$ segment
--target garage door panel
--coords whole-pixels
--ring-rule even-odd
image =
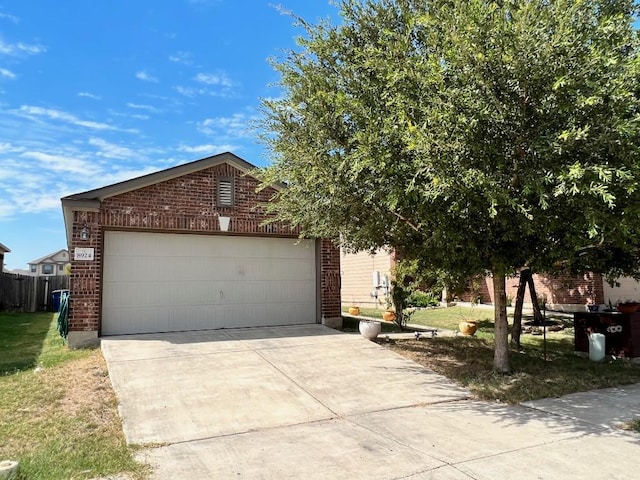
[[[315,323],[316,299],[315,247],[313,241],[306,240],[296,245],[295,239],[262,238],[119,232],[105,232],[103,291],[102,330],[103,335],[115,334],[294,324]]]
[[[163,271],[162,264],[152,258],[146,257],[138,257],[128,255],[108,258],[108,262],[105,261],[104,272],[105,281],[111,281],[116,274],[118,279],[125,278],[129,281],[141,281],[153,278],[159,278]]]
[[[225,278],[230,279],[268,281],[272,279],[285,280],[298,280],[301,278],[313,278],[314,274],[314,269],[309,259],[289,259],[282,257],[277,258],[249,258],[236,261],[231,269],[225,269]]]
[[[164,300],[166,306],[201,305],[214,305],[220,301],[219,290],[223,286],[223,282],[206,282],[190,281],[188,282],[176,282],[171,284],[165,283],[164,286],[166,293]]]
[[[174,307],[169,309],[169,331],[202,330],[216,328],[216,307],[198,305],[190,306]]]
[[[128,333],[132,332],[139,333],[151,333],[161,331],[169,331],[169,313],[166,309],[158,307],[148,307],[143,307],[128,308],[120,307],[103,307],[103,318],[118,318],[118,327],[122,330],[111,331],[111,324],[103,325],[103,334],[107,334]]]
[[[160,307],[166,305],[158,296],[158,291],[163,289],[164,285],[162,282],[150,282],[146,283],[142,282],[110,282],[104,284],[103,305],[119,308],[130,307]]]

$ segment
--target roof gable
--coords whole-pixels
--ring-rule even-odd
[[[68,250],[64,249],[60,250],[52,253],[39,258],[28,263],[29,265],[45,263],[67,263],[69,260]]]
[[[252,173],[257,167],[241,158],[230,152],[219,154],[128,180],[103,187],[67,196],[61,199],[68,246],[71,245],[73,211],[82,211],[97,212],[103,200],[164,182],[224,164],[228,164],[244,174]],[[282,189],[284,184],[273,184],[274,189]]]
[[[4,244],[0,243],[0,253],[7,253],[12,251],[7,247]]]
[[[75,194],[62,198],[63,205],[77,203],[81,204],[92,201],[101,201],[108,198],[176,178],[180,177],[221,164],[226,163],[231,165],[244,173],[248,173],[257,167],[230,152],[226,152],[221,154],[215,155],[191,162],[107,186]]]

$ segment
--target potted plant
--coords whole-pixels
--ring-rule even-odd
[[[360,307],[354,303],[356,301],[352,302],[351,306],[348,307],[348,311],[349,315],[356,316],[360,315]]]
[[[463,320],[459,323],[458,327],[461,334],[465,336],[471,336],[475,334],[478,328],[476,320],[468,320],[463,318]]]
[[[382,313],[382,317],[384,321],[395,321],[395,312],[393,308],[393,303],[391,295],[388,292],[385,297],[385,308]],[[382,300],[379,300],[379,303],[382,304]]]
[[[361,320],[359,323],[359,331],[362,336],[370,340],[374,339],[380,334],[381,330],[381,322],[373,320]]]

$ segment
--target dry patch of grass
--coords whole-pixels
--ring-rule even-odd
[[[623,430],[626,430],[635,432],[640,433],[640,418],[636,418],[638,419],[635,419],[625,423],[622,427]]]
[[[480,399],[491,400],[514,403],[542,398],[555,397],[577,392],[640,382],[640,368],[625,361],[607,361],[596,363],[566,352],[566,336],[557,335],[549,340],[546,362],[540,345],[528,345],[520,352],[512,352],[511,356],[513,372],[510,376],[496,373],[492,370],[493,358],[493,343],[490,339],[469,337],[463,337],[392,341],[389,345],[393,350],[438,373],[452,379],[469,390]]]
[[[20,461],[21,479],[88,479],[126,473],[127,477],[133,479],[144,478],[148,468],[134,460],[134,449],[126,445],[117,410],[117,402],[108,377],[106,365],[99,350],[70,351],[62,345],[52,322],[51,329],[35,367],[0,376],[0,459],[11,459]]]

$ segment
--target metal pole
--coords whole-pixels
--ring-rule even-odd
[[[544,355],[545,367],[546,369],[547,355],[546,334],[546,303],[543,307],[543,345]]]

